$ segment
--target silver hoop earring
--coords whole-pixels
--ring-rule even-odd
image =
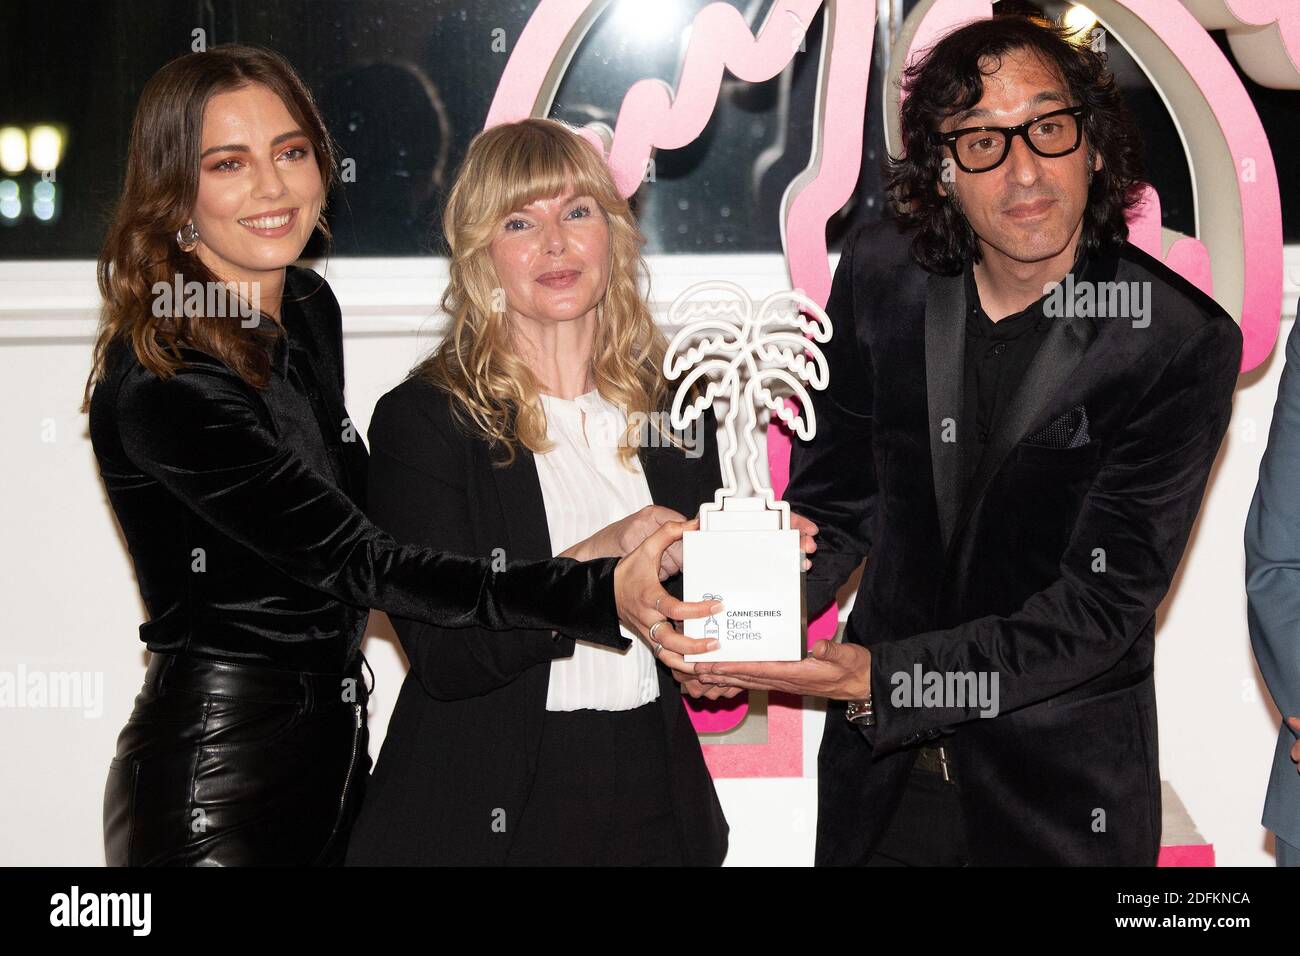
[[[187,223],[176,232],[176,241],[180,250],[187,253],[192,251],[197,247],[199,236],[197,229],[192,221]]]

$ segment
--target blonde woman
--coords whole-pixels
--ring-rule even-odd
[[[486,130],[473,141],[443,214],[451,255],[450,281],[442,305],[453,324],[440,348],[377,405],[371,428],[370,515],[400,540],[480,556],[585,558],[626,554],[663,523],[694,515],[720,484],[712,414],[695,437],[657,429],[668,391],[658,371],[666,345],[640,292],[642,237],[599,152],[557,120],[531,119]],[[481,630],[450,631],[394,616],[393,623],[411,661],[347,860],[359,864],[718,865],[726,854],[728,828],[670,666],[689,672],[681,657],[646,640],[622,652],[536,630],[508,642],[489,642]],[[704,687],[681,673],[691,694],[717,697],[734,691]],[[660,575],[676,574],[677,558],[668,552]]]

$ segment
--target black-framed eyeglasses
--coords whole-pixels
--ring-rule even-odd
[[[936,132],[932,134],[933,141],[948,146],[958,166],[968,174],[990,171],[1005,162],[1014,136],[1021,136],[1033,152],[1044,158],[1057,158],[1074,152],[1080,145],[1086,107],[1081,105],[1052,111],[1012,127],[985,126],[964,128],[944,133]]]

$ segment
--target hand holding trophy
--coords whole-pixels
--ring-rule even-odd
[[[818,345],[831,339],[831,321],[817,303],[797,290],[777,292],[756,306],[744,289],[728,281],[709,281],[694,285],[675,300],[669,311],[670,323],[681,326],[665,354],[664,373],[671,381],[681,378],[671,411],[673,428],[686,428],[721,396],[729,405],[722,424],[727,446],[721,458],[723,483],[712,504],[701,506],[699,530],[686,531],[683,540],[683,598],[688,601],[720,600],[725,604],[721,614],[685,621],[686,636],[719,640],[716,651],[686,655],[686,661],[798,661],[805,655],[806,627],[803,599],[801,529],[794,525],[787,502],[776,501],[763,469],[759,469],[760,447],[756,436],[761,406],[807,441],[816,433],[816,418],[807,386],[821,390],[828,384],[828,362]],[[748,483],[743,494],[737,462],[743,450]],[[788,396],[799,400],[798,409],[786,402]]]

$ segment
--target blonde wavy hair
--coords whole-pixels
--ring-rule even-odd
[[[449,393],[455,414],[502,450],[501,466],[513,463],[519,442],[535,454],[552,449],[535,374],[515,350],[508,313],[492,308],[502,286],[487,250],[503,219],[536,200],[560,195],[571,184],[575,195],[591,195],[604,213],[610,234],[610,265],[607,289],[598,306],[592,365],[598,393],[625,410],[629,422],[618,452],[626,465],[638,451],[642,417],[672,441],[653,413],[663,409],[668,389],[660,371],[667,342],[655,323],[638,284],[649,275],[640,249],[645,242],[627,200],[619,194],[602,155],[571,126],[554,119],[531,118],[492,127],[478,134],[471,143],[444,208],[443,229],[450,253],[450,278],[440,305],[452,322],[444,341],[411,373]]]

